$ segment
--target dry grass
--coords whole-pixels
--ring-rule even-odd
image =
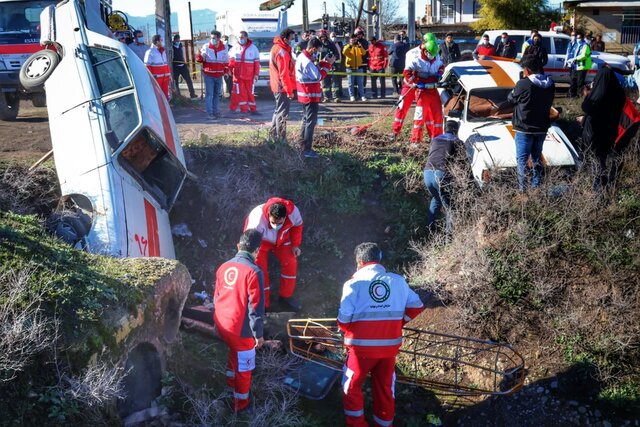
[[[28,288],[29,276],[35,272],[25,270],[16,272],[10,269],[0,273],[0,382],[8,382],[15,379],[16,375],[27,367],[31,360],[54,343],[57,335],[53,322],[45,317],[40,309],[41,295],[33,295]]]
[[[507,174],[504,180],[481,191],[470,181],[466,169],[456,170],[452,184],[454,233],[449,240],[441,235],[430,241],[412,244],[421,260],[408,268],[413,284],[430,289],[449,307],[448,328],[461,334],[507,341],[527,352],[532,366],[555,363],[589,363],[599,368],[599,380],[610,382],[638,375],[640,332],[640,241],[640,185],[636,177],[640,167],[639,159],[631,152],[626,155],[625,168],[616,188],[604,195],[593,191],[592,185],[594,178],[593,160],[588,156],[581,169],[570,179],[556,171],[549,171],[544,186],[523,196],[518,194],[515,174]],[[549,354],[535,354],[542,348],[550,348]]]
[[[40,213],[38,214],[50,213],[55,206],[60,197],[55,170],[43,166],[32,172],[28,172],[28,165],[12,163],[10,164],[0,164],[0,210],[5,210],[23,214]]]
[[[232,393],[228,388],[218,392],[205,388],[197,390],[191,390],[187,384],[179,382],[179,390],[185,403],[185,412],[189,415],[187,423],[192,426],[225,426],[246,425],[252,427],[271,426],[275,427],[296,426],[304,425],[305,421],[302,413],[298,407],[298,393],[283,382],[287,372],[294,369],[300,360],[288,355],[283,355],[280,351],[265,349],[257,352],[256,368],[253,372],[251,391],[251,415],[237,415],[231,410],[232,398]],[[219,380],[224,381],[226,369],[221,365],[213,365]]]

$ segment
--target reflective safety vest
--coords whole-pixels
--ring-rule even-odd
[[[407,83],[434,83],[438,81],[444,72],[444,64],[438,54],[434,59],[430,60],[427,57],[424,50],[419,46],[408,51],[406,55],[406,60],[405,67],[403,74]]]
[[[589,46],[586,42],[582,41],[576,50],[575,62],[576,64],[576,70],[580,71],[584,70],[588,71],[591,70],[592,66],[591,50]]]
[[[326,76],[331,69],[331,65],[329,63],[322,61],[316,66],[309,52],[306,49],[297,57],[295,66],[296,84],[297,93],[299,102],[303,103],[320,102],[322,95],[321,82]]]
[[[171,71],[167,61],[166,52],[164,48],[159,48],[153,45],[146,51],[144,58],[144,62],[147,67],[151,73],[156,79],[167,78],[171,76]]]
[[[379,263],[370,263],[365,265],[356,272],[351,279],[344,284],[338,317],[338,325],[344,333],[344,344],[351,349],[358,355],[378,358],[393,357],[397,354],[402,342],[402,326],[423,311],[424,307],[419,297],[409,286],[402,276],[389,272]]]

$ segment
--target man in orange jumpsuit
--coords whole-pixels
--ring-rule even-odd
[[[238,44],[229,50],[229,67],[232,73],[233,81],[233,87],[231,93],[230,106],[230,110],[235,112],[238,107],[242,113],[250,112],[252,115],[257,113],[256,103],[254,93],[254,87],[259,77],[260,65],[260,61],[259,52],[257,48],[248,37],[247,31],[241,31],[238,38]]]
[[[237,246],[238,252],[235,257],[221,265],[217,271],[214,298],[214,320],[218,333],[229,348],[229,354],[226,374],[227,384],[233,389],[235,412],[244,411],[249,405],[249,395],[252,371],[255,367],[255,350],[263,345],[264,288],[262,270],[255,264],[254,259],[260,247],[262,237],[260,232],[250,228],[243,233]]]
[[[255,207],[246,218],[245,225],[245,230],[253,228],[262,233],[262,243],[256,261],[264,273],[265,285],[265,308],[269,307],[270,288],[268,270],[268,254],[272,251],[281,264],[281,276],[279,293],[280,301],[295,311],[301,310],[301,304],[293,295],[295,289],[297,273],[297,258],[301,252],[300,247],[302,240],[303,222],[300,212],[292,201],[275,197],[269,199],[266,203]]]

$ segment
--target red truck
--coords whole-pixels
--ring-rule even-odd
[[[24,1],[0,0],[0,120],[15,120],[18,114],[20,99],[30,99],[35,107],[46,107],[46,97],[43,89],[28,92],[21,86],[19,76],[22,65],[27,58],[42,49],[40,45],[40,13],[45,7],[56,4],[60,0]]]

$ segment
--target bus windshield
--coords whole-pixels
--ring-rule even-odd
[[[44,8],[50,5],[55,5],[58,1],[14,1],[12,2],[0,2],[0,44],[7,44],[38,43],[40,36],[40,14]]]

